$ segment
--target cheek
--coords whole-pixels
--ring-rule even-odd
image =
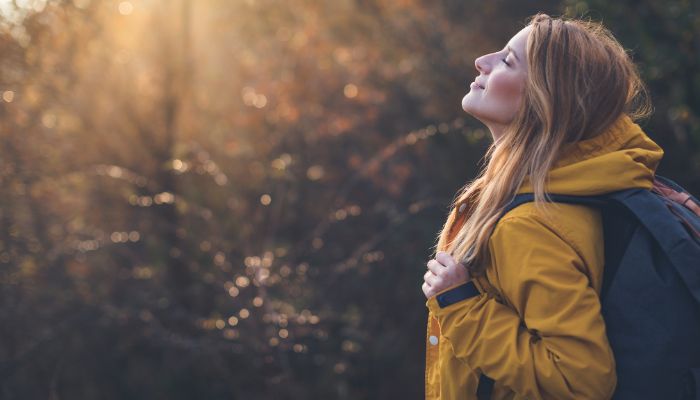
[[[489,82],[488,92],[492,97],[516,102],[521,94],[524,84],[524,80],[522,76],[513,74],[502,74],[497,76],[493,76]]]

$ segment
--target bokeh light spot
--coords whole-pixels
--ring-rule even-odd
[[[132,3],[128,1],[123,1],[119,3],[118,8],[120,14],[123,15],[129,15],[133,13],[134,9],[134,7]]]

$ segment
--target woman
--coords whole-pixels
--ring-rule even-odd
[[[488,127],[494,140],[487,152],[484,171],[459,192],[438,240],[436,257],[428,262],[423,287],[429,311],[426,350],[426,399],[611,399],[617,380],[614,357],[607,339],[599,298],[603,273],[603,246],[601,212],[589,206],[545,202],[545,194],[595,195],[635,187],[651,188],[654,172],[665,152],[633,121],[649,115],[651,109],[643,82],[627,52],[602,25],[588,21],[555,18],[539,13],[499,51],[479,57],[474,62],[479,73],[462,102],[463,109]],[[518,206],[501,217],[502,209],[516,194],[533,191],[537,201]]]

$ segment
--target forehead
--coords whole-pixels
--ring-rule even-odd
[[[527,38],[533,26],[529,25],[522,29],[517,33],[513,36],[509,42],[509,45],[517,51],[520,50],[525,49],[527,41]]]

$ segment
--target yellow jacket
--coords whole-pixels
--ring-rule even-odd
[[[599,211],[589,206],[557,203],[558,208],[549,208],[556,218],[546,219],[535,208],[533,203],[526,203],[508,212],[497,224],[489,241],[491,261],[484,276],[472,279],[480,294],[440,308],[434,295],[425,302],[429,310],[426,344],[425,399],[475,399],[479,378],[482,373],[494,380],[492,399],[610,399],[617,382],[614,358],[607,339],[599,301],[604,262],[602,224]],[[651,188],[655,170],[665,152],[626,115],[622,115],[611,127],[598,136],[569,145],[549,173],[547,192],[575,195],[593,195],[634,187]],[[452,211],[456,216],[449,241],[466,218],[458,206]],[[517,193],[533,191],[527,178]]]

